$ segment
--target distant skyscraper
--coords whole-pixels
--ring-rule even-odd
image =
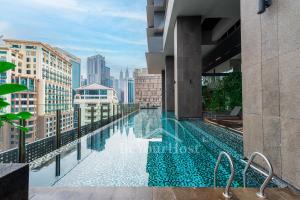
[[[134,98],[134,89],[132,92],[129,87],[133,87],[131,86],[134,85],[134,81],[130,79],[128,67],[125,72],[125,77],[123,76],[123,72],[121,69],[120,76],[120,81],[119,79],[120,85],[120,97],[121,95],[120,101],[126,104],[135,102],[131,99]]]
[[[109,67],[105,66],[103,71],[101,79],[102,85],[109,87],[112,87],[111,80],[110,71],[111,69]]]
[[[134,103],[135,101],[135,94],[134,96],[135,90],[134,81],[133,79],[129,79],[128,82],[128,103]]]
[[[104,56],[97,54],[99,55],[97,55],[90,57],[87,58],[87,81],[89,85],[95,83],[100,84],[101,86],[102,82],[102,74],[104,74],[105,62],[105,57],[102,57]]]
[[[87,84],[87,78],[85,78],[82,76],[81,75],[80,82],[80,86],[86,86]]]
[[[112,76],[113,83],[113,87],[115,90],[117,94],[119,101],[121,99],[120,96],[120,84],[119,79],[113,78]]]
[[[124,101],[124,80],[123,71],[122,70],[120,71],[119,82],[120,96],[119,101],[123,103]]]
[[[106,66],[105,57],[99,54],[91,57],[88,57],[87,62],[87,84],[93,84],[95,83],[109,87],[112,87],[110,76],[110,68]]]

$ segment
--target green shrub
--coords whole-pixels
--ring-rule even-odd
[[[222,79],[221,80],[217,80],[215,88],[211,90],[206,86],[202,87],[203,91],[203,95],[204,107],[205,110],[220,112],[228,111],[233,109],[236,106],[241,106],[242,108],[242,74],[239,72],[234,72],[226,76]]]
[[[5,123],[11,125],[25,132],[29,132],[29,129],[18,124],[17,121],[30,119],[32,115],[28,112],[21,112],[17,113],[4,113],[0,114],[0,129]],[[23,85],[15,84],[1,84],[0,87],[0,110],[2,110],[9,106],[10,104],[4,100],[3,96],[6,95],[22,91],[27,90],[27,87]],[[4,73],[9,70],[14,69],[16,66],[14,64],[7,62],[0,61],[0,73]]]

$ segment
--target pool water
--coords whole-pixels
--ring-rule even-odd
[[[68,150],[39,165],[31,168],[30,175],[30,186],[160,186],[189,187],[213,187],[213,172],[220,151],[227,151],[232,157],[235,165],[236,175],[233,184],[234,187],[242,187],[242,171],[245,165],[241,160],[243,157],[243,146],[242,137],[228,130],[207,124],[201,121],[180,121],[175,120],[173,113],[163,113],[158,109],[152,110],[142,110],[138,113],[118,121],[103,130],[92,133],[82,138],[77,142],[73,143]],[[225,186],[230,173],[229,163],[224,159],[221,163],[218,174],[218,186]],[[253,171],[248,172],[248,186],[259,187],[264,179]]]

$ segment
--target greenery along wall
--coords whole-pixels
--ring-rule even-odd
[[[213,87],[210,87],[211,82],[207,81],[208,80],[204,81],[203,88],[202,87],[203,95],[204,110],[209,111],[223,112],[232,110],[235,106],[242,106],[242,76],[241,72],[234,72],[229,74],[229,75],[219,79],[213,81]]]

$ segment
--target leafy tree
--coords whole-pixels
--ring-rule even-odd
[[[226,95],[227,103],[226,101],[226,105],[230,111],[232,109],[236,106],[242,106],[242,74],[239,72],[233,72],[235,73],[231,73],[228,77],[227,75],[223,80],[224,86],[224,91]]]
[[[30,130],[27,128],[22,126],[15,121],[22,120],[26,120],[31,118],[31,113],[27,112],[20,112],[15,114],[13,113],[1,113],[0,116],[0,129],[5,123],[11,125],[25,132],[27,132]],[[13,93],[22,91],[27,90],[27,87],[23,85],[15,84],[1,84],[0,87],[0,110],[2,110],[3,111],[6,107],[10,105],[3,97],[5,95],[11,94]],[[0,73],[4,73],[9,70],[14,69],[16,66],[14,64],[7,62],[0,61]]]
[[[203,90],[204,108],[211,111],[215,111],[220,112],[232,110],[235,106],[242,106],[242,74],[239,72],[234,72],[232,73],[220,80],[218,80],[213,90],[209,90],[207,86],[203,86]]]

